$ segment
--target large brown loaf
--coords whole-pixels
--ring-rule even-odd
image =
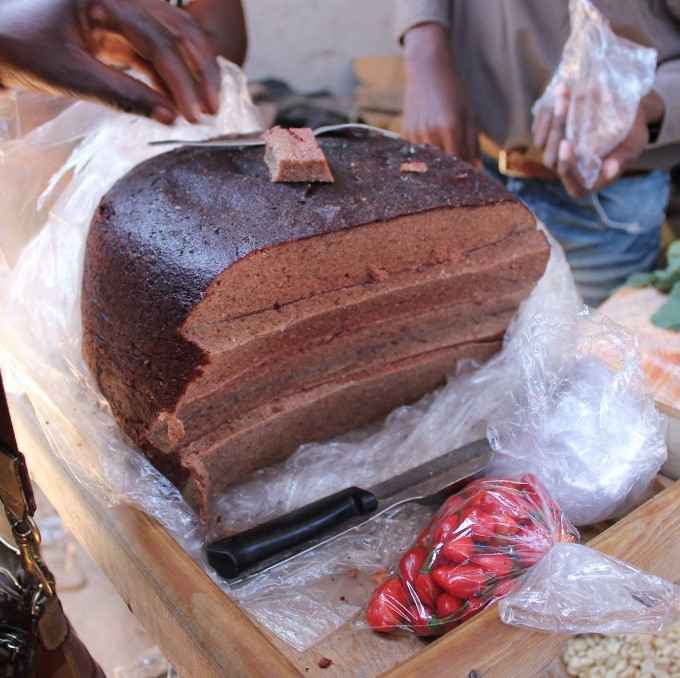
[[[500,186],[463,163],[428,147],[357,132],[323,139],[321,143],[336,178],[333,184],[271,184],[261,149],[182,149],[147,160],[121,179],[102,200],[92,223],[86,250],[83,293],[84,355],[122,428],[205,517],[211,496],[258,468],[285,458],[301,443],[326,438],[375,419],[435,388],[461,359],[485,360],[498,350],[507,325],[544,270],[550,250],[531,213]],[[403,161],[425,162],[426,173],[401,173]]]

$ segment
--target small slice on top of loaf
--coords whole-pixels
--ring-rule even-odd
[[[265,161],[270,171],[271,181],[276,182],[320,182],[329,183],[334,181],[328,162],[311,129],[307,128],[290,128],[274,127],[264,134],[266,144]]]
[[[429,148],[354,130],[318,139],[335,175],[335,183],[271,183],[261,148],[228,149],[184,148],[150,159],[121,179],[103,199],[94,218],[87,244],[82,301],[85,357],[122,428],[206,519],[212,497],[258,468],[283,460],[304,442],[321,440],[370,422],[438,387],[460,359],[485,360],[499,349],[508,324],[545,269],[550,249],[530,212],[504,188],[462,162]],[[402,172],[403,162],[425,163],[427,172]]]

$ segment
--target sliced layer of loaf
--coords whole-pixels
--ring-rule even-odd
[[[241,418],[235,428],[228,422],[201,441],[186,448],[183,453],[183,466],[190,471],[183,492],[193,506],[208,507],[214,494],[245,477],[255,469],[283,460],[302,442],[318,441],[369,423],[384,416],[397,407],[415,401],[441,384],[444,376],[461,360],[484,362],[501,348],[501,338],[440,349],[388,365],[378,370],[369,370],[329,382],[316,388],[273,401]]]
[[[321,142],[336,179],[335,184],[271,184],[259,149],[225,150],[185,149],[154,158],[125,176],[102,201],[88,237],[83,292],[84,354],[122,427],[205,517],[210,496],[262,466],[284,458],[303,442],[325,438],[369,422],[435,388],[461,358],[487,359],[499,346],[506,326],[545,268],[549,248],[528,210],[495,183],[430,147],[414,146],[380,136],[353,135],[326,138]],[[404,159],[427,163],[426,173],[401,173]]]

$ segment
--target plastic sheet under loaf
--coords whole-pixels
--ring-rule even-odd
[[[158,520],[210,574],[202,553],[203,539],[196,518],[177,491],[121,435],[82,360],[79,298],[84,244],[91,216],[102,195],[131,167],[161,150],[145,143],[168,137],[203,138],[226,132],[252,132],[259,125],[238,69],[225,65],[224,103],[219,117],[195,128],[180,124],[170,131],[152,122],[78,102],[23,137],[0,144],[0,168],[4,182],[20,181],[21,193],[1,211],[2,233],[39,231],[12,268],[0,263],[0,358],[18,416],[29,416],[31,408],[53,451],[87,489],[105,503],[132,502]],[[639,364],[633,345],[620,331],[590,317],[581,307],[562,252],[555,246],[547,272],[521,310],[507,335],[504,351],[481,369],[466,369],[420,403],[394,411],[384,424],[323,444],[305,445],[281,467],[265,469],[221,499],[226,528],[241,529],[351,484],[368,486],[484,435],[490,422],[494,422],[501,460],[504,456],[502,430],[518,431],[535,439],[534,429],[522,425],[533,413],[525,395],[531,392],[542,394],[540,417],[545,415],[558,386],[577,388],[583,373],[570,367],[594,352],[624,370],[604,383],[579,405],[608,415],[609,426],[617,423],[638,442],[627,450],[617,479],[598,475],[598,458],[608,465],[617,458],[615,447],[603,458],[596,447],[589,448],[591,473],[581,474],[583,459],[544,457],[545,482],[569,516],[569,508],[561,496],[573,481],[590,482],[592,516],[600,517],[622,506],[646,486],[665,458],[662,423],[649,398],[642,393]],[[359,613],[372,589],[370,575],[388,565],[409,545],[428,516],[423,508],[413,506],[371,524],[325,549],[302,558],[233,592],[225,582],[218,583],[261,623],[299,650],[309,647]],[[57,164],[71,154],[49,183],[46,170],[27,183],[25,164],[49,157]],[[625,421],[616,418],[619,395],[632,404],[625,409]],[[554,436],[571,436],[573,429],[554,425]],[[508,442],[508,452],[520,467],[524,462]],[[559,474],[563,481],[557,488],[550,485]],[[589,425],[596,427],[600,418],[589,416]],[[16,120],[7,129],[21,130]],[[563,442],[554,449],[570,450]],[[339,588],[346,600],[339,602]]]

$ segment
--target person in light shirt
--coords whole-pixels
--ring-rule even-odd
[[[594,190],[587,191],[575,169],[574,152],[565,138],[565,119],[569,104],[567,92],[553,114],[533,121],[531,109],[544,90],[559,63],[570,29],[568,0],[397,0],[397,33],[404,47],[407,82],[404,105],[404,133],[411,141],[434,144],[475,164],[483,160],[486,167],[533,210],[564,248],[585,301],[596,306],[633,273],[652,269],[657,262],[670,185],[669,170],[680,161],[680,0],[593,0],[617,33],[656,48],[659,55],[654,89],[641,101],[633,127],[625,141],[606,158]],[[504,176],[495,162],[480,152],[478,132],[483,132],[508,158],[508,152],[524,154],[528,149],[538,150],[539,163],[524,163],[524,176]],[[604,124],[609,111],[600,111]]]

